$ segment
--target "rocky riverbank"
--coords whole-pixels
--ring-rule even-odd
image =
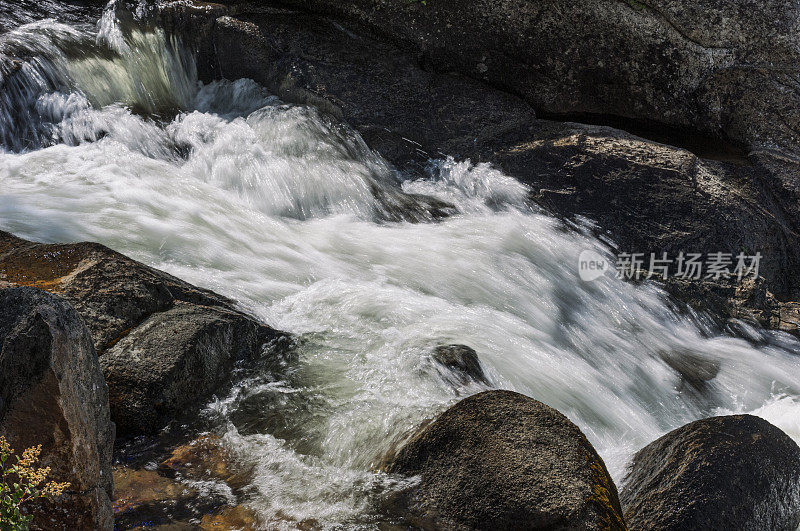
[[[171,276],[134,261],[101,245],[88,243],[60,245],[35,244],[0,231],[0,285],[37,287],[58,295],[73,306],[89,328],[105,379],[109,383],[112,418],[120,436],[153,433],[188,407],[208,396],[226,380],[236,362],[256,359],[264,355],[264,346],[285,343],[290,336],[266,327],[237,309],[232,301],[206,290],[199,289]]]
[[[192,409],[229,380],[235,364],[252,362],[285,352],[292,340],[288,335],[269,328],[237,309],[232,301],[207,290],[200,289],[97,244],[85,243],[58,245],[33,243],[0,231],[0,290],[4,325],[0,329],[3,371],[0,386],[0,429],[17,448],[44,444],[44,465],[51,464],[59,479],[80,487],[59,512],[64,518],[46,523],[50,509],[44,507],[36,523],[46,529],[111,528],[112,457],[115,435],[121,440],[153,434],[169,423],[192,417]]]
[[[418,477],[418,482],[391,500],[409,515],[413,525],[423,529],[731,529],[769,529],[794,530],[800,522],[800,448],[790,437],[764,420],[750,415],[714,417],[697,421],[666,434],[634,455],[620,497],[603,463],[582,432],[562,414],[533,399],[508,391],[487,391],[462,400],[410,436],[395,454],[387,456],[386,471]]]

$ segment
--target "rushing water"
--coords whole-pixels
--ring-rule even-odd
[[[476,349],[493,388],[515,389],[561,410],[582,428],[619,481],[630,453],[667,431],[695,419],[717,413],[756,412],[800,440],[800,344],[786,335],[742,326],[739,338],[720,334],[701,316],[679,314],[663,292],[650,283],[634,285],[608,276],[586,283],[577,278],[577,255],[588,248],[610,257],[610,247],[593,237],[590,225],[570,225],[527,203],[527,187],[489,166],[450,160],[431,161],[427,175],[412,180],[397,172],[347,127],[307,107],[285,105],[250,80],[197,83],[191,57],[161,31],[120,30],[112,4],[95,31],[49,20],[30,22],[0,35],[0,228],[39,241],[98,241],[144,262],[231,297],[268,324],[303,337],[298,358],[287,371],[248,371],[229,394],[212,399],[203,414],[220,428],[230,451],[255,471],[242,500],[270,521],[312,518],[324,523],[368,523],[371,498],[394,481],[370,470],[395,439],[465,395],[488,388],[476,383],[459,387],[434,368],[430,353],[437,344],[463,343]],[[719,363],[719,374],[699,390],[686,383],[663,359],[686,354]],[[458,213],[435,223],[424,195],[454,204]]]

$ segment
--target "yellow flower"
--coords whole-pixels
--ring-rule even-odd
[[[0,458],[4,459],[13,454],[13,450],[7,441],[4,436],[0,436]]]
[[[44,497],[50,498],[60,496],[66,488],[70,486],[69,482],[60,483],[52,481],[45,485],[40,494]]]
[[[37,445],[37,446],[26,449],[23,453],[21,458],[18,458],[17,465],[19,467],[25,469],[31,468],[38,460],[41,449],[41,444]]]
[[[22,479],[27,479],[28,483],[34,486],[37,486],[45,480],[50,471],[50,467],[40,468],[26,467],[28,468],[17,468],[17,475]]]
[[[50,467],[36,468],[41,452],[41,444],[27,449],[20,456],[16,456],[5,438],[0,435],[0,499],[0,503],[5,510],[10,509],[16,515],[8,522],[4,520],[1,524],[8,524],[15,529],[26,524],[26,517],[19,510],[21,505],[35,498],[50,498],[62,495],[70,483],[49,482],[40,488],[50,472]],[[14,455],[17,463],[5,469],[5,461],[10,456]]]

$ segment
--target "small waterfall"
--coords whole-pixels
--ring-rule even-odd
[[[47,19],[26,24],[0,36],[0,147],[16,152],[36,149],[61,142],[73,143],[79,139],[62,136],[60,124],[67,118],[90,107],[101,108],[115,103],[143,116],[171,115],[188,107],[196,91],[197,77],[193,59],[174,36],[168,36],[159,28],[141,29],[133,16],[112,1],[103,13],[96,34]],[[102,131],[86,131],[87,138],[96,138]]]
[[[35,149],[50,144],[49,124],[53,123],[50,117],[41,115],[38,106],[40,97],[60,90],[71,91],[72,83],[67,74],[67,62],[63,49],[77,44],[88,46],[92,44],[86,35],[70,27],[48,21],[31,23],[0,36],[0,133],[0,141],[5,149],[16,151]]]

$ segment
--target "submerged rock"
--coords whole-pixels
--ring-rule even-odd
[[[688,350],[673,350],[660,352],[659,356],[667,365],[675,371],[688,383],[697,388],[716,377],[719,372],[721,364],[718,359],[709,358],[699,353]]]
[[[483,383],[487,383],[486,377],[482,368],[476,351],[470,347],[465,345],[453,344],[455,345],[440,345],[435,348],[432,355],[433,360],[447,370],[451,379],[455,379],[458,384],[466,384],[471,381]]]
[[[224,482],[233,489],[241,488],[246,485],[249,475],[236,469],[232,457],[224,446],[222,440],[214,434],[205,434],[186,444],[176,447],[167,459],[162,462],[158,468],[159,473],[168,477],[179,477],[198,481],[205,480],[216,480]]]
[[[263,355],[266,344],[289,336],[263,325],[236,309],[232,301],[210,291],[198,288],[160,271],[153,269],[99,244],[89,243],[65,244],[43,244],[30,242],[0,231],[0,283],[38,287],[57,294],[71,303],[82,317],[91,332],[110,392],[111,414],[121,436],[155,432],[170,419],[207,396],[227,379],[235,361],[255,359]]]
[[[663,436],[639,451],[633,458],[620,497],[626,520],[631,529],[683,530],[688,529],[795,530],[800,522],[800,447],[785,433],[765,420],[751,415],[735,415],[709,418],[690,423]]]
[[[200,530],[204,531],[211,530],[242,530],[259,529],[256,513],[251,509],[241,505],[236,506],[227,507],[216,513],[204,515],[200,523]]]
[[[123,443],[115,455],[118,461],[114,468],[115,494],[114,507],[117,527],[123,529],[162,527],[172,529],[197,529],[201,520],[214,529],[252,529],[233,525],[250,514],[245,508],[231,506],[246,493],[252,479],[251,469],[242,466],[217,435],[208,433],[193,437],[184,432],[177,435],[186,442],[173,446],[180,441],[171,440],[171,432],[162,438],[142,437]],[[153,464],[160,462],[155,470]]]
[[[126,521],[130,519],[131,515],[145,514],[150,517],[154,511],[153,506],[162,503],[185,503],[198,495],[196,489],[187,486],[173,479],[159,475],[156,471],[115,466],[113,472],[116,494],[116,498],[114,502],[114,512],[117,519],[125,517]]]
[[[31,503],[35,527],[56,530],[92,529],[111,529],[113,525],[111,502],[113,491],[111,463],[115,430],[109,416],[108,393],[89,332],[79,315],[69,304],[57,297],[34,288],[20,287],[0,290],[0,430],[19,455],[27,448],[42,444],[40,466],[52,468],[47,480],[70,483],[65,495],[53,501],[40,500]]]
[[[406,492],[401,503],[414,524],[425,528],[490,529],[625,529],[616,489],[601,459],[581,431],[559,412],[535,400],[510,391],[487,391],[462,400],[419,431],[392,457],[385,468],[387,472],[419,477],[419,482]]]

